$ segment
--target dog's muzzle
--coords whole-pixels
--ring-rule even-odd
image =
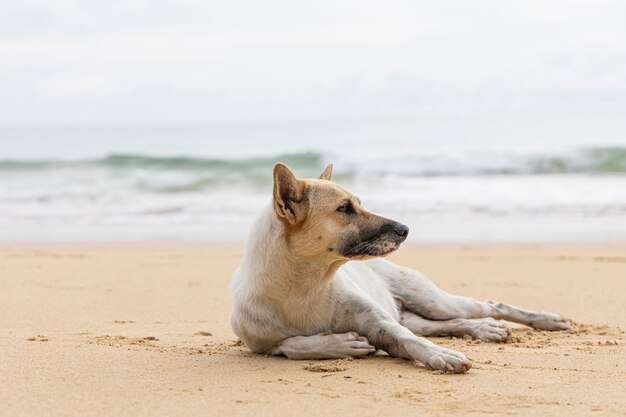
[[[367,256],[377,257],[375,256],[384,256],[398,249],[400,245],[408,236],[409,229],[406,225],[393,221],[389,221],[368,236],[351,243],[341,253],[348,258]]]

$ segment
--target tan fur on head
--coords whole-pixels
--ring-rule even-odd
[[[369,212],[362,208],[359,199],[331,180],[333,164],[329,164],[318,179],[299,179],[285,164],[277,163],[274,168],[274,210],[277,216],[285,226],[286,235],[292,251],[300,256],[313,256],[330,260],[364,259],[373,256],[382,256],[396,249],[401,241],[392,229],[397,223]]]

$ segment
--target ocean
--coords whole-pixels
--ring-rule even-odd
[[[240,241],[258,210],[270,201],[272,167],[277,160],[286,163],[301,177],[317,177],[328,163],[334,163],[334,180],[359,196],[367,209],[410,225],[410,240],[417,242],[479,241],[626,241],[626,123],[621,119],[471,119],[430,119],[424,120],[356,120],[303,122],[231,123],[207,126],[133,127],[0,127],[0,241],[56,240],[108,241],[113,240],[217,240]]]

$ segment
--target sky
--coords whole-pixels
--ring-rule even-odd
[[[175,0],[125,1],[109,0],[4,0],[0,17],[0,126],[23,125],[55,125],[196,124],[220,122],[445,116],[560,116],[593,115],[626,116],[626,2],[620,1],[376,1],[361,0],[298,2],[283,0],[245,1]]]

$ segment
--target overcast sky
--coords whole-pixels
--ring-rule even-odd
[[[0,125],[25,124],[147,124],[194,123],[251,120],[278,120],[475,115],[626,115],[626,1],[377,1],[285,1],[129,0],[3,0],[0,16]]]

